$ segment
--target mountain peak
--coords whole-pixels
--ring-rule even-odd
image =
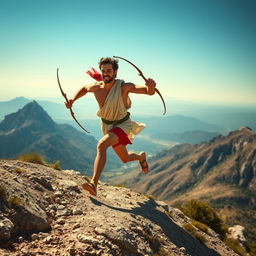
[[[41,125],[42,126],[43,126],[49,130],[50,129],[54,126],[54,122],[44,109],[35,101],[32,101],[24,106],[23,108],[14,113],[5,116],[4,120],[0,123],[0,130],[5,131],[9,131],[15,129],[19,129],[25,126],[31,125],[32,123],[36,123]]]
[[[12,106],[23,106],[28,103],[32,101],[31,100],[26,98],[22,96],[19,96],[7,101],[1,102],[0,103],[9,103],[11,107]]]
[[[12,102],[16,102],[17,103],[22,102],[26,102],[30,101],[30,100],[22,96],[18,97],[17,97],[9,101]]]
[[[242,131],[248,131],[252,132],[252,129],[251,128],[246,126],[242,126],[242,128],[241,126],[239,130]]]

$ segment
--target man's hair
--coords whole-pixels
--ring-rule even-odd
[[[118,70],[118,60],[110,57],[102,57],[99,62],[98,65],[99,63],[99,67],[101,70],[101,66],[104,64],[112,64],[112,66],[115,71]]]

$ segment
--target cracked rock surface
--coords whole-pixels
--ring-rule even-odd
[[[154,256],[161,252],[165,255],[196,256],[200,255],[215,256],[221,255],[230,256],[237,255],[221,241],[216,233],[210,230],[206,233],[196,230],[204,237],[205,243],[201,242],[189,234],[181,226],[192,221],[177,209],[170,207],[163,202],[154,201],[146,196],[132,191],[127,188],[110,186],[103,183],[98,183],[98,197],[91,197],[80,185],[85,182],[87,178],[79,173],[71,170],[59,171],[46,166],[13,160],[0,160],[0,256],[35,256],[39,255],[50,256],[85,256],[89,255],[110,256]]]

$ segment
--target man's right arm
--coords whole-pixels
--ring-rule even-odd
[[[86,92],[95,92],[99,87],[100,89],[100,85],[97,82],[96,84],[85,86],[80,89],[74,96],[72,99],[71,99],[66,103],[65,104],[67,108],[71,108],[74,102],[78,99],[82,97],[88,93]]]
[[[82,87],[74,96],[72,99],[68,99],[70,100],[66,103],[65,104],[67,108],[71,108],[74,102],[78,99],[82,97],[87,93],[87,89],[86,87]]]

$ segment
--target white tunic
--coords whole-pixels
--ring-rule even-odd
[[[114,121],[123,119],[127,114],[127,110],[123,102],[123,100],[121,90],[121,85],[125,82],[122,80],[118,79],[117,78],[115,83],[109,92],[104,103],[103,107],[98,110],[97,115],[101,118],[111,121]],[[115,126],[112,124],[108,125],[104,123],[101,120],[101,129],[104,135],[111,129],[114,127],[118,127],[122,129],[127,135],[130,140],[134,139],[134,135],[136,135],[143,130],[146,126],[145,124],[132,121],[129,117],[129,119],[120,124],[115,125]]]

